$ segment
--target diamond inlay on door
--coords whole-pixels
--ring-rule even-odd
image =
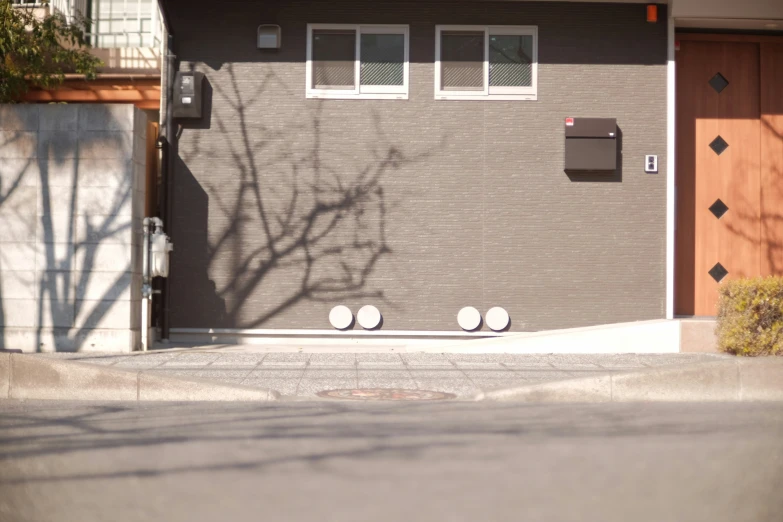
[[[708,209],[716,218],[720,219],[729,209],[726,204],[719,199],[717,199]]]
[[[718,72],[709,82],[710,86],[719,94],[730,84],[723,75]]]
[[[727,142],[719,135],[709,144],[710,147],[717,155],[721,155],[729,146]]]
[[[728,270],[719,263],[716,264],[713,268],[708,271],[709,275],[718,283],[728,274]]]

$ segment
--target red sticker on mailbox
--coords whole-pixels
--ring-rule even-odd
[[[566,126],[574,126],[574,118],[566,118],[565,122]]]

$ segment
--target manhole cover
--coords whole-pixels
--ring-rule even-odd
[[[368,388],[366,389],[342,389],[321,391],[316,395],[326,398],[354,400],[379,401],[383,400],[396,401],[420,401],[452,399],[457,397],[453,394],[435,391],[421,390],[393,389],[377,388]]]

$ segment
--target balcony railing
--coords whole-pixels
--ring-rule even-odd
[[[88,32],[93,46],[101,48],[145,47],[159,48],[161,43],[162,27],[158,9],[157,1],[151,0],[92,0],[92,12],[88,17],[91,23]],[[87,0],[71,0],[71,4],[87,3]],[[69,0],[57,0],[66,4]]]
[[[159,49],[161,44],[162,26],[156,0],[51,0],[47,2],[39,0],[12,0],[13,4],[26,7],[44,7],[48,5],[52,12],[62,13],[69,24],[83,17],[86,21],[85,31],[93,48],[120,48],[139,47]]]

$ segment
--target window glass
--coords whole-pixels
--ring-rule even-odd
[[[489,86],[504,87],[532,87],[533,79],[533,35],[493,35],[489,36]]]
[[[484,87],[484,31],[442,31],[441,36],[440,58],[441,62],[441,89],[445,91],[451,90],[456,91],[482,91]]]
[[[318,29],[312,31],[312,50],[313,72],[312,76],[313,88],[320,89],[351,90],[355,88],[356,30],[336,30]]]
[[[404,86],[405,38],[403,34],[372,34],[362,33],[360,55],[361,62],[360,77],[360,85],[377,85]]]

